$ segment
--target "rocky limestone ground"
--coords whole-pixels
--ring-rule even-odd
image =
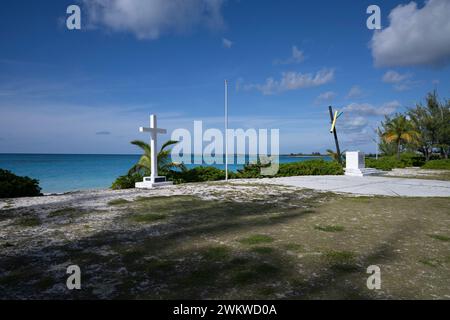
[[[450,198],[416,198],[354,197],[291,187],[259,184],[251,180],[240,180],[229,183],[222,182],[179,185],[152,190],[103,190],[78,192],[42,197],[0,200],[0,299],[219,299],[321,299],[325,298],[366,299],[450,299]],[[67,290],[66,271],[69,265],[78,265],[81,270],[82,290]],[[382,286],[381,290],[369,290],[366,285],[368,265],[376,265],[381,268]]]

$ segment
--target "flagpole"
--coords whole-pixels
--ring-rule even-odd
[[[376,160],[378,160],[379,149],[380,139],[379,132],[377,128],[376,133],[377,137],[376,142]]]
[[[225,179],[227,182],[228,178],[228,137],[227,133],[228,129],[228,83],[226,79],[225,81],[225,106],[224,104],[225,110]]]

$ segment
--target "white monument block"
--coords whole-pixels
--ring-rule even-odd
[[[147,189],[156,187],[161,186],[170,185],[173,183],[170,181],[166,181],[166,177],[162,176],[158,176],[157,153],[157,134],[159,133],[163,134],[167,133],[167,129],[162,129],[157,127],[157,120],[156,115],[150,115],[150,128],[139,127],[139,132],[150,132],[151,136],[150,144],[151,152],[151,177],[143,177],[143,182],[139,182],[135,184],[135,188],[142,188]]]
[[[360,176],[360,177],[369,175],[373,175],[382,173],[382,171],[376,169],[370,168],[365,168],[365,154],[360,151],[347,151],[346,154],[346,162],[345,175],[352,176]]]

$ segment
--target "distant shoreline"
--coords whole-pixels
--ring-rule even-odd
[[[40,155],[57,156],[61,155],[62,156],[79,156],[77,155],[84,156],[138,156],[143,155],[140,153],[132,153],[128,154],[124,153],[123,154],[109,153],[97,153],[99,154],[93,153],[24,153],[22,152],[16,153],[0,152],[0,155]],[[293,155],[289,154],[279,154],[279,156],[288,157],[323,157],[328,155],[315,155],[307,154],[303,155],[297,154]],[[256,155],[237,154],[234,156],[244,156],[255,157]],[[188,155],[201,156],[201,154],[198,155],[194,154],[185,154]],[[218,154],[218,156],[223,155],[225,154]]]
[[[294,158],[319,158],[328,156],[326,155],[286,155],[282,154],[284,155],[279,155],[282,156]]]
[[[8,170],[19,176],[26,176],[38,179],[43,193],[55,193],[92,189],[106,188],[110,187],[117,177],[125,175],[128,171],[139,159],[140,155],[96,155],[90,154],[86,155],[80,154],[0,154],[0,168]],[[330,158],[309,155],[305,156],[295,155],[291,156],[283,155],[278,157],[279,164],[294,162],[323,159],[327,160]],[[229,172],[235,172],[243,168],[245,163],[251,160],[256,160],[256,157],[252,157],[234,156],[234,161],[229,161],[228,166]],[[192,156],[194,161],[190,164],[185,165],[190,169],[200,166],[211,166],[222,170],[226,169],[224,163],[208,164],[203,159]],[[219,161],[222,156],[218,156]]]

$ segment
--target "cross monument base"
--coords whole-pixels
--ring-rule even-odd
[[[135,187],[137,188],[144,189],[149,189],[164,186],[171,185],[174,183],[171,181],[166,181],[166,177],[162,176],[153,177],[151,176],[149,177],[144,177],[143,182],[139,182],[135,183]]]
[[[357,151],[348,152],[346,154],[346,162],[345,175],[350,176],[356,176],[360,177],[372,175],[378,175],[384,172],[373,168],[365,168],[365,156],[363,152]]]

